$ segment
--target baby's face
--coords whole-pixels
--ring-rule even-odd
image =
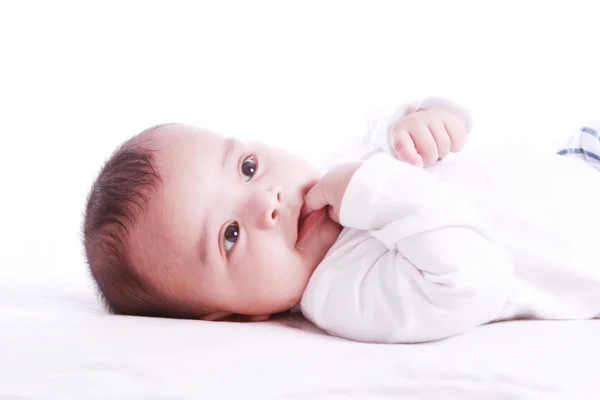
[[[342,228],[322,212],[316,223],[299,228],[300,215],[304,196],[320,177],[320,173],[301,158],[259,143],[233,140],[186,125],[171,125],[161,128],[151,147],[159,149],[156,153],[156,166],[163,182],[156,195],[150,198],[147,211],[132,235],[132,253],[148,270],[139,271],[168,294],[187,304],[209,312],[209,318],[233,314],[259,316],[285,311],[298,303],[312,273],[336,239]]]

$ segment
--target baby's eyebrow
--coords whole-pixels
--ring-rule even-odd
[[[224,144],[222,160],[222,169],[223,167],[224,169],[228,159],[231,155],[236,144],[236,140],[233,138],[228,138]]]
[[[208,233],[208,216],[205,215],[204,220],[203,218],[202,228],[200,232],[199,241],[199,253],[200,261],[202,265],[206,265],[208,252],[208,245],[207,241]]]

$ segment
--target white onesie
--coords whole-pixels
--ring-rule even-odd
[[[471,126],[469,113],[458,106],[441,98],[402,107],[394,116],[380,119],[363,145],[362,159],[366,160],[351,179],[341,205],[340,222],[345,228],[311,277],[300,304],[304,316],[330,334],[358,341],[385,343],[409,343],[436,340],[466,331],[488,322],[518,318],[555,319],[588,319],[600,316],[600,172],[579,159],[512,146],[467,151],[429,168],[420,169],[396,160],[388,154],[387,128],[394,119],[418,108],[445,107],[457,113],[467,128]]]

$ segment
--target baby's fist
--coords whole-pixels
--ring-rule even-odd
[[[340,206],[347,187],[352,177],[356,171],[362,164],[362,162],[353,162],[339,165],[328,171],[314,187],[310,189],[304,198],[304,204],[301,215],[305,216],[313,211],[328,207],[328,213],[330,218],[339,224]]]
[[[457,152],[463,149],[466,137],[466,130],[455,115],[450,111],[443,109],[422,109],[401,118],[391,127],[389,134],[389,142],[393,157],[403,161],[421,167],[431,165],[448,155],[449,152]]]

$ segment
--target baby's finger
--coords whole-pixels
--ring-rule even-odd
[[[301,217],[307,216],[310,212],[321,209],[329,204],[326,198],[325,193],[323,181],[321,180],[312,188],[309,191],[304,197],[304,203],[303,207],[301,211]]]
[[[456,117],[452,116],[453,117],[445,119],[444,124],[445,129],[451,141],[451,145],[450,150],[455,153],[461,151],[464,146],[466,138],[466,134],[465,129],[460,122]]]
[[[423,165],[423,160],[417,151],[413,139],[407,130],[401,128],[395,129],[390,133],[390,144],[394,157],[402,161],[422,167]]]
[[[451,141],[450,137],[441,121],[434,121],[429,125],[429,129],[434,139],[437,146],[438,154],[438,159],[441,159],[447,156],[450,151],[451,147]]]
[[[438,160],[438,151],[435,139],[434,138],[427,125],[419,123],[410,131],[416,150],[421,157],[425,166],[428,166],[434,163]]]

